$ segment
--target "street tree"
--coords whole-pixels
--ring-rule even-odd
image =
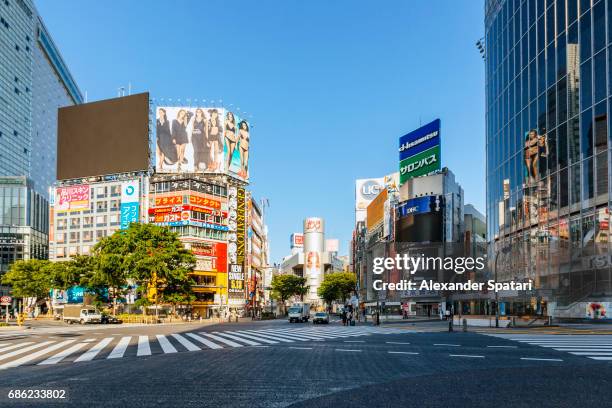
[[[299,296],[303,301],[303,296],[307,293],[308,287],[306,284],[306,278],[301,277],[289,274],[285,274],[283,275],[277,275],[273,276],[271,284],[271,296],[275,299],[280,300],[284,307],[286,300],[293,296]]]
[[[349,272],[338,272],[334,273],[326,274],[317,291],[319,296],[331,307],[331,303],[336,300],[344,302],[356,288],[356,278],[354,274]]]
[[[31,259],[29,260],[20,260],[13,263],[8,271],[2,278],[2,283],[11,286],[13,295],[19,298],[26,298],[33,297],[39,299],[48,299],[52,281],[48,273],[48,269],[50,262],[46,260]]]
[[[167,228],[148,224],[132,223],[126,230],[118,231],[108,238],[116,241],[107,245],[109,257],[108,262],[125,272],[125,277],[132,279],[138,284],[141,296],[150,297],[156,306],[156,315],[159,302],[163,300],[164,292],[168,297],[172,292],[185,295],[189,294],[192,282],[189,275],[195,267],[195,257],[189,250],[185,249],[177,234]],[[110,256],[111,251],[119,256],[115,257]]]

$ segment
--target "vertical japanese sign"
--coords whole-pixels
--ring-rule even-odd
[[[139,221],[139,180],[131,180],[122,183],[121,188],[121,209],[120,228],[124,229],[128,228],[129,224],[135,222]]]
[[[245,197],[245,190],[242,188],[237,188],[237,220],[236,231],[237,235],[236,239],[237,249],[237,263],[243,265],[245,258],[245,244],[246,222],[246,213],[245,206],[246,202]]]

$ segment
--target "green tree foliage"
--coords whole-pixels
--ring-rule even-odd
[[[11,286],[13,295],[17,297],[36,297],[40,299],[44,299],[49,297],[49,290],[51,286],[52,279],[49,273],[50,262],[46,260],[30,259],[32,260],[22,260],[14,262],[7,273],[2,278],[2,283]]]
[[[318,294],[326,303],[331,304],[334,300],[345,301],[356,288],[356,278],[355,274],[347,272],[338,272],[332,273],[326,275],[318,290]]]
[[[283,303],[292,296],[297,295],[303,299],[303,296],[308,292],[308,287],[306,284],[306,278],[301,277],[289,274],[283,275],[276,275],[272,277],[271,288],[272,290],[271,295],[274,299],[278,299]]]

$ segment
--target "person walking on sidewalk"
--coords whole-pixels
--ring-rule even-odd
[[[346,326],[347,324],[347,312],[345,308],[342,313],[342,322],[343,326]]]

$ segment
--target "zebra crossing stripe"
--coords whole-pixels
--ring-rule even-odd
[[[276,335],[272,335],[258,331],[246,330],[242,331],[238,331],[238,333],[254,334],[255,335],[260,337],[267,338],[280,341],[281,342],[290,343],[295,341],[293,340],[287,339],[287,338]]]
[[[137,356],[142,356],[151,355],[151,351],[149,342],[148,337],[147,335],[143,335],[139,336],[138,341]]]
[[[156,335],[156,337],[164,353],[168,354],[169,353],[175,353],[178,351],[177,350],[169,341],[164,335]]]
[[[184,337],[179,334],[172,334],[172,338],[173,337],[178,341],[189,351],[198,351],[202,349]]]
[[[200,334],[201,334],[208,337],[223,343],[232,347],[243,347],[243,345],[224,338],[211,334],[204,332],[200,332]]]
[[[126,337],[122,337],[115,347],[108,356],[107,359],[122,358],[128,346],[131,339],[131,336],[124,336]]]
[[[303,341],[306,341],[316,339],[320,339],[320,337],[316,336],[308,335],[300,333],[301,334],[288,333],[288,332],[273,330],[262,330],[262,332],[269,333],[276,335],[283,336],[288,338],[295,339]]]
[[[76,352],[82,348],[87,344],[85,343],[78,343],[67,349],[37,364],[40,365],[51,365],[56,364],[61,361],[65,358]]]
[[[0,370],[13,367],[16,367],[29,362],[38,358],[46,354],[61,348],[75,341],[74,339],[70,340],[67,340],[63,342],[55,344],[31,354],[29,354],[16,360],[0,365]]]
[[[253,341],[238,337],[228,333],[212,332],[216,335],[222,336],[238,341],[240,341],[248,345],[252,345],[252,346],[256,345],[260,345],[262,344]]]
[[[109,337],[103,339],[92,347],[86,352],[76,359],[75,362],[92,361],[113,339],[113,337]]]
[[[20,343],[7,346],[0,348],[0,352],[8,351],[16,348],[30,344],[34,343],[32,342],[23,342],[25,343]]]
[[[265,339],[265,338],[252,335],[251,335],[247,333],[243,333],[239,331],[231,331],[233,332],[228,332],[236,336],[243,337],[247,337],[245,338],[261,342],[268,344],[277,344],[280,342],[273,340]]]
[[[45,341],[45,342],[34,344],[30,346],[19,349],[6,354],[0,356],[0,360],[4,360],[23,353],[33,350],[37,348],[43,347],[52,343],[54,343],[54,341]]]
[[[186,335],[194,339],[212,349],[219,349],[223,348],[223,347],[204,338],[196,334],[192,333],[187,333]]]

